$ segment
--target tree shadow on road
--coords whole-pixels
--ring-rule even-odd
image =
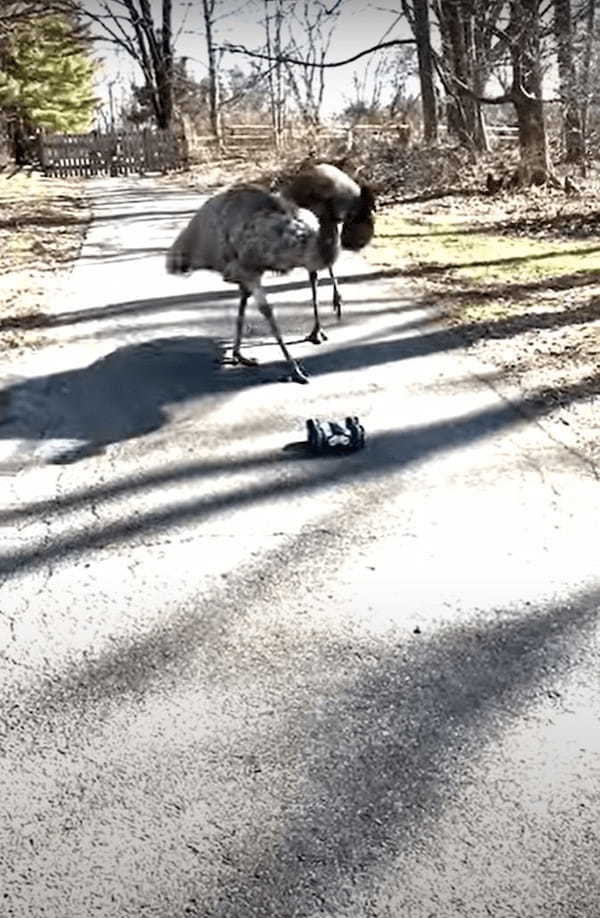
[[[534,392],[516,402],[499,402],[476,412],[406,429],[391,429],[368,436],[367,448],[347,457],[314,459],[298,456],[284,460],[297,466],[295,472],[282,477],[267,473],[286,453],[271,449],[250,458],[203,460],[167,472],[161,471],[113,485],[86,488],[83,492],[53,501],[52,508],[67,509],[94,503],[146,487],[178,481],[191,481],[224,472],[231,475],[249,470],[265,472],[252,483],[244,482],[221,493],[201,493],[194,499],[177,504],[146,506],[140,513],[94,527],[59,535],[43,545],[5,552],[0,558],[0,573],[14,574],[60,560],[64,561],[108,545],[126,544],[136,537],[154,535],[181,524],[197,525],[219,513],[251,506],[266,500],[286,500],[305,494],[316,495],[333,484],[340,486],[382,477],[439,454],[496,435],[525,421],[544,417],[551,410],[541,393]],[[94,421],[81,418],[86,409],[77,399],[79,421],[69,420],[67,430],[87,437],[88,444],[106,441],[107,433],[114,438],[138,436],[165,422],[164,405],[170,400],[206,394],[206,384],[194,383],[186,389],[188,373],[195,378],[194,354],[185,361],[183,388],[177,394],[177,366],[174,381],[161,379],[150,398],[137,404],[137,413],[120,424],[112,420],[109,410],[105,419],[108,429],[100,432]],[[600,392],[599,373],[595,378],[574,383],[563,391],[563,402],[567,404]],[[231,382],[225,381],[223,391],[237,391],[248,383],[248,371],[235,369]],[[17,515],[22,520],[26,514],[39,514],[40,505],[19,508]],[[108,398],[122,400],[123,393],[110,387]],[[139,386],[144,387],[145,374],[138,375]],[[4,517],[16,518],[14,513],[8,512]],[[580,468],[582,459],[574,457]]]
[[[37,743],[43,742],[43,721],[65,720],[74,743],[79,730],[110,718],[110,702],[140,700],[147,693],[190,680],[210,691],[217,687],[224,706],[234,697],[238,679],[243,681],[245,697],[260,698],[262,682],[281,702],[276,731],[260,717],[260,704],[236,734],[236,756],[226,755],[218,737],[203,736],[196,748],[200,768],[210,768],[210,782],[225,782],[239,800],[234,823],[219,833],[219,847],[197,852],[219,863],[219,888],[207,890],[201,868],[180,864],[189,897],[184,915],[237,918],[241,915],[302,915],[350,901],[360,915],[372,869],[393,869],[395,859],[427,837],[437,818],[471,780],[479,755],[532,706],[549,697],[590,643],[596,629],[600,592],[593,588],[561,603],[522,610],[499,608],[477,626],[454,626],[417,636],[410,632],[410,598],[399,595],[407,610],[406,632],[396,633],[385,649],[356,639],[323,640],[318,650],[306,655],[300,634],[296,644],[272,659],[243,632],[254,607],[238,608],[237,588],[263,606],[270,596],[262,581],[271,559],[267,552],[253,572],[244,571],[226,587],[145,634],[117,644],[33,689],[9,715],[6,725],[10,731],[13,718],[24,737],[34,728]],[[178,918],[183,912],[166,908],[161,887],[144,893],[161,901],[163,918]],[[311,560],[294,552],[288,556],[298,578]],[[272,799],[284,776],[287,791],[273,810]],[[398,893],[411,892],[411,878],[406,878]],[[216,820],[221,803],[215,799],[213,816]]]
[[[353,672],[343,690],[324,692],[323,681],[313,677],[312,701],[296,711],[290,698],[289,718],[279,737],[257,736],[254,751],[258,764],[264,760],[267,774],[254,779],[254,799],[258,799],[270,777],[268,763],[279,760],[293,788],[296,774],[301,791],[287,795],[275,819],[265,822],[259,832],[252,822],[253,805],[248,801],[246,829],[223,841],[227,853],[209,914],[215,918],[236,918],[240,915],[342,914],[343,905],[353,907],[347,914],[389,914],[373,909],[373,870],[396,871],[398,857],[419,849],[432,884],[438,874],[424,843],[444,809],[470,784],[480,755],[518,718],[547,697],[556,697],[555,688],[596,632],[600,594],[595,590],[551,608],[528,609],[525,615],[510,618],[499,610],[498,621],[468,629],[457,627],[415,640],[409,636],[374,659],[366,655],[361,667],[353,661],[357,646],[331,648],[330,657],[337,656],[339,669]],[[411,875],[393,882],[395,897],[389,915],[412,914],[416,892]],[[451,892],[442,888],[430,891],[432,905],[440,905]],[[189,916],[205,915],[192,887]],[[594,838],[581,842],[581,851],[593,852]],[[497,787],[490,790],[492,801],[503,791]],[[197,896],[204,888],[198,873]]]

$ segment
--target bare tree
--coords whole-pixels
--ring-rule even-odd
[[[221,125],[219,91],[218,54],[214,38],[215,12],[216,0],[202,0],[202,8],[208,65],[209,103],[209,117],[212,133],[218,141],[221,136]]]
[[[480,152],[488,150],[488,141],[480,98],[484,93],[500,45],[495,36],[499,16],[505,4],[503,0],[435,0],[434,5],[441,37],[441,55],[436,59],[438,72],[448,99],[448,128],[462,144]],[[466,92],[461,88],[465,84],[473,88],[473,94]]]
[[[512,72],[512,84],[509,94],[510,100],[515,106],[519,131],[520,159],[520,177],[523,184],[544,183],[551,175],[542,89],[540,0],[510,0],[509,44]]]
[[[478,94],[473,87],[465,84],[457,76],[455,79],[461,90],[488,104],[498,105],[510,103],[514,106],[519,132],[520,164],[518,176],[521,184],[539,184],[549,181],[553,183],[557,181],[552,172],[548,148],[542,85],[543,71],[541,53],[542,28],[541,23],[541,0],[510,0],[508,24],[504,30],[496,29],[496,33],[506,51],[510,65],[510,82],[507,90],[498,96],[492,97]]]
[[[402,0],[402,8],[414,34],[416,43],[423,121],[423,131],[425,143],[436,143],[438,136],[438,126],[437,107],[434,83],[434,61],[431,42],[431,32],[428,0]]]
[[[150,0],[99,0],[94,8],[89,2],[72,1],[72,6],[78,9],[79,15],[93,25],[96,39],[108,41],[122,48],[139,67],[142,72],[157,126],[161,128],[169,128],[173,115],[173,48],[172,25],[172,0],[155,0],[153,5]],[[156,20],[152,9],[159,6],[159,15]]]
[[[264,0],[266,50],[267,54],[274,62],[266,68],[265,75],[267,80],[270,98],[271,120],[277,143],[279,143],[282,135],[284,112],[284,102],[281,53],[282,53],[281,42],[283,14],[282,0]],[[275,7],[271,14],[271,6]]]
[[[361,118],[376,118],[381,112],[384,87],[390,70],[390,63],[384,56],[380,56],[373,69],[370,65],[374,59],[359,73],[354,71],[352,79],[353,96],[347,99],[348,103],[345,109],[345,114],[357,119]]]
[[[301,58],[301,65],[294,67],[284,57],[284,64],[287,82],[302,118],[305,124],[319,125],[325,87],[325,71],[323,67],[327,57],[339,15],[340,3],[328,7],[325,0],[304,0],[301,5],[290,1],[286,10],[284,40],[287,54]]]
[[[577,95],[577,79],[573,41],[574,37],[573,23],[570,0],[554,0],[554,27],[561,101],[562,103],[566,158],[568,162],[581,162],[585,153],[581,111]]]
[[[408,112],[415,112],[416,96],[408,91],[409,79],[415,73],[416,65],[414,48],[408,46],[396,53],[390,65],[389,72],[389,82],[392,88],[392,95],[388,108],[389,117],[394,118],[398,116],[407,117]]]
[[[587,8],[585,18],[585,35],[580,84],[582,104],[581,119],[585,145],[587,145],[589,104],[591,93],[591,70],[592,52],[594,40],[596,17],[596,0],[587,0]]]

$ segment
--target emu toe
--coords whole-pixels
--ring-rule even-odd
[[[259,365],[256,358],[249,358],[244,356],[239,352],[233,352],[231,362],[235,365],[241,365],[249,367],[256,367]]]
[[[299,364],[294,361],[289,367],[290,373],[290,379],[295,382],[303,384],[309,383],[309,378],[303,369]]]
[[[307,335],[305,340],[312,343],[316,345],[328,340],[328,337],[324,331],[320,326],[316,325],[312,330],[309,335]]]

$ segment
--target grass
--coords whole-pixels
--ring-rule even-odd
[[[542,309],[559,308],[565,290],[586,288],[600,282],[600,244],[597,240],[564,238],[534,238],[530,235],[510,235],[510,224],[499,231],[498,223],[490,221],[487,225],[459,215],[420,216],[406,217],[401,207],[394,207],[378,217],[377,232],[370,255],[371,260],[386,267],[399,268],[405,277],[414,279],[424,291],[437,297],[447,318],[463,322],[484,321],[522,315]]]
[[[600,392],[598,357],[600,353],[600,246],[598,218],[600,191],[593,189],[573,201],[552,193],[537,197],[532,192],[499,199],[471,195],[417,204],[394,205],[377,214],[376,237],[365,252],[372,264],[398,271],[403,297],[410,287],[415,301],[435,308],[438,313],[486,363],[491,364],[546,412],[578,401],[577,447],[596,455],[594,402]],[[561,422],[567,425],[572,421],[566,416]]]

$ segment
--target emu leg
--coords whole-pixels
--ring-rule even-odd
[[[337,281],[331,264],[328,269],[330,277],[332,281],[333,289],[333,306],[334,312],[339,321],[341,318],[341,310],[342,300],[337,283]]]
[[[245,312],[250,293],[246,288],[240,285],[240,299],[236,321],[236,325],[235,336],[232,353],[232,359],[235,364],[241,364],[247,366],[257,366],[258,362],[256,359],[244,357],[240,351]]]
[[[265,292],[261,286],[257,285],[253,291],[257,304],[259,310],[269,323],[272,333],[280,347],[287,363],[293,380],[300,383],[308,383],[309,379],[300,366],[291,355],[286,346],[283,340],[271,307],[266,298]]]
[[[314,317],[314,325],[312,330],[306,339],[314,344],[319,344],[327,340],[327,336],[321,327],[318,309],[318,276],[316,271],[309,271],[309,277],[311,288]]]

